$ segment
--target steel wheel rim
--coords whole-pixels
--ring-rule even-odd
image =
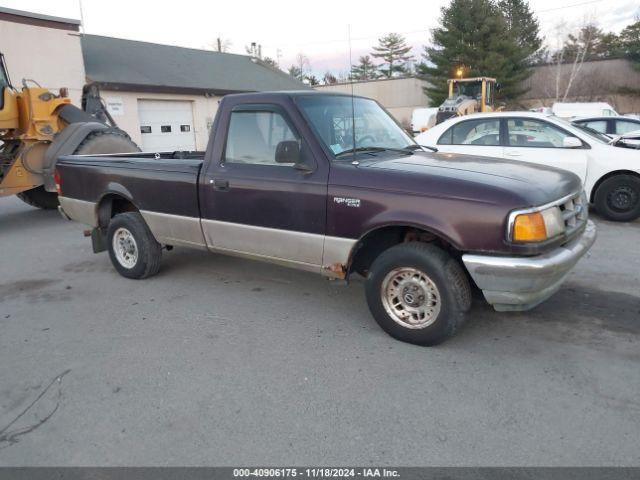
[[[138,258],[138,248],[134,236],[125,228],[121,227],[116,230],[113,236],[112,244],[114,253],[120,265],[127,269],[131,269],[137,264]]]
[[[391,270],[384,278],[381,285],[381,295],[383,307],[389,316],[402,327],[412,329],[421,329],[432,325],[437,319],[441,309],[441,295],[436,285],[431,278],[419,269],[408,267],[402,267]]]
[[[611,208],[620,212],[625,212],[633,209],[638,203],[640,196],[633,188],[623,185],[624,186],[619,186],[609,193],[608,198],[608,202]]]

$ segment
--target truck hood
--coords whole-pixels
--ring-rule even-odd
[[[386,182],[386,188],[405,189],[414,193],[448,197],[453,196],[470,200],[501,201],[489,193],[493,191],[518,199],[525,205],[541,205],[582,190],[581,180],[575,174],[559,169],[529,163],[486,157],[448,153],[415,152],[414,155],[394,155],[390,157],[367,160],[359,158],[360,163],[359,167],[375,172],[393,173]],[[404,178],[403,185],[397,185],[397,178]]]

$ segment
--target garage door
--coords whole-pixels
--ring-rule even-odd
[[[193,120],[192,101],[138,100],[138,115],[141,133],[143,150],[147,152],[153,152],[183,150],[196,150]]]

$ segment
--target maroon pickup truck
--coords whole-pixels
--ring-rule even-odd
[[[531,309],[554,293],[575,263],[586,253],[595,240],[595,227],[588,220],[587,204],[578,177],[565,171],[489,158],[436,153],[422,149],[374,100],[335,94],[299,92],[228,95],[221,102],[206,152],[143,153],[114,155],[63,156],[58,160],[55,175],[63,216],[92,226],[94,252],[108,250],[115,269],[124,277],[141,279],[159,272],[162,250],[183,246],[265,260],[346,280],[355,273],[364,276],[367,302],[376,321],[389,334],[401,340],[422,345],[438,344],[455,332],[470,308],[472,286],[481,289],[487,301],[499,311]]]

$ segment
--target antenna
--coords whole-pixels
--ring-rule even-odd
[[[81,20],[80,27],[81,33],[85,33],[85,27],[84,22],[85,24],[84,18],[82,2],[82,0],[79,0],[80,19]]]
[[[352,47],[351,44],[351,33],[350,24],[348,24],[348,35],[349,57],[349,69],[350,73],[349,78],[351,86],[351,98],[352,120],[352,156],[353,160],[352,163],[357,164],[356,155],[356,145],[355,122],[354,92],[353,77]]]

